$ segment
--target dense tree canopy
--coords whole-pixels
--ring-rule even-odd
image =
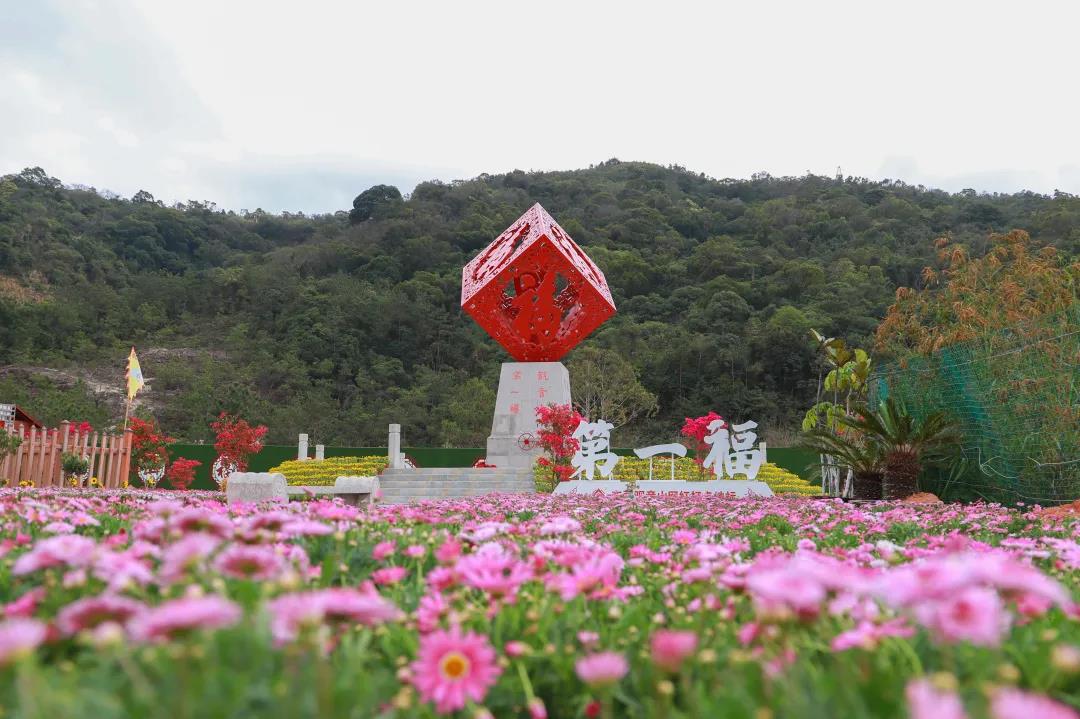
[[[145,397],[167,433],[189,439],[207,438],[209,420],[223,409],[271,426],[270,441],[291,441],[301,430],[328,444],[381,444],[388,422],[402,422],[408,444],[480,445],[488,432],[499,363],[508,357],[459,309],[460,267],[535,201],[541,202],[605,271],[620,312],[584,344],[617,352],[630,361],[643,388],[658,399],[656,413],[644,413],[618,432],[617,444],[672,438],[683,418],[714,410],[735,418],[754,418],[771,432],[793,429],[814,397],[818,371],[809,328],[868,346],[897,286],[920,286],[922,269],[933,260],[933,239],[946,233],[978,255],[986,252],[989,233],[1020,228],[1069,257],[1080,249],[1080,198],[1068,195],[948,193],[887,181],[812,176],[719,181],[678,168],[611,160],[589,170],[483,176],[467,182],[422,182],[407,199],[388,185],[361,192],[351,211],[322,216],[227,212],[200,201],[165,207],[144,190],[128,201],[84,188],[65,187],[38,167],[0,178],[0,363],[72,371],[95,367],[121,391],[120,375],[129,344],[138,345],[151,388]],[[10,371],[0,391],[16,393]]]

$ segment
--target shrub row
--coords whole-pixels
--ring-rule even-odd
[[[384,456],[366,456],[356,457],[345,456],[328,458],[321,460],[288,460],[268,470],[268,472],[285,474],[287,484],[310,486],[333,485],[339,476],[376,476],[388,467],[388,458]]]

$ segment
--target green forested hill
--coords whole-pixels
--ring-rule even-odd
[[[483,176],[467,182],[420,184],[406,200],[388,187],[363,194],[352,211],[317,217],[225,212],[203,202],[165,208],[145,191],[128,200],[63,186],[38,168],[0,179],[0,367],[0,398],[25,402],[52,421],[80,413],[100,423],[115,415],[127,346],[138,346],[151,387],[141,411],[152,412],[179,438],[204,439],[210,416],[225,408],[271,426],[271,441],[290,441],[303,430],[328,444],[380,444],[388,421],[402,422],[410,445],[480,445],[489,428],[498,364],[508,357],[459,309],[460,267],[535,201],[543,204],[605,271],[620,312],[585,344],[612,349],[631,360],[643,386],[658,397],[658,412],[619,431],[618,443],[671,436],[686,415],[714,411],[757,420],[774,431],[792,428],[812,398],[817,379],[809,327],[866,345],[897,286],[917,284],[934,238],[946,232],[980,252],[989,232],[1020,228],[1075,255],[1080,247],[1080,198],[1068,195],[945,193],[891,182],[807,177],[717,181],[685,170],[611,160],[588,170]],[[116,384],[116,396],[92,398],[96,382]],[[60,376],[88,378],[73,386],[53,383]]]

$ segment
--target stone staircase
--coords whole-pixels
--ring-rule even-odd
[[[532,469],[446,468],[423,468],[419,469],[387,469],[378,477],[382,496],[378,502],[385,504],[404,504],[422,501],[467,497],[493,493],[531,493],[535,491]]]

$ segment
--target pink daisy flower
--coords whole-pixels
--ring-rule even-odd
[[[92,539],[79,535],[60,535],[38,541],[30,551],[17,558],[12,569],[12,575],[19,576],[32,573],[51,567],[60,566],[80,567],[88,565],[92,560],[96,544]]]
[[[317,600],[321,605],[328,621],[346,621],[371,626],[384,622],[398,619],[401,613],[393,603],[379,595],[373,588],[369,591],[346,588],[331,588],[316,592]]]
[[[272,549],[264,546],[233,545],[222,551],[214,561],[214,568],[223,575],[235,578],[265,581],[273,579],[280,575],[284,568],[284,562],[281,556]]]
[[[1077,719],[1080,714],[1073,709],[1059,702],[1044,696],[1027,692],[1014,688],[1002,688],[995,693],[991,702],[991,714],[994,719],[1059,719]]]
[[[45,624],[34,619],[14,618],[0,623],[0,666],[10,663],[30,653],[45,640],[47,633],[47,628]]]
[[[63,607],[57,615],[56,624],[62,632],[69,635],[92,629],[106,623],[114,623],[123,624],[146,608],[145,604],[127,597],[106,594],[77,600]]]
[[[185,574],[199,567],[202,561],[207,557],[217,548],[221,541],[218,537],[207,534],[196,533],[187,535],[169,546],[163,553],[158,575],[162,583],[168,584],[179,581]]]
[[[417,627],[420,632],[431,632],[438,628],[441,618],[449,612],[451,607],[441,593],[435,592],[421,596],[416,612]]]
[[[470,632],[464,633],[456,626],[450,630],[433,632],[421,638],[418,658],[412,665],[412,683],[418,691],[422,700],[434,702],[437,712],[448,713],[465,707],[468,699],[480,703],[501,672],[495,661],[496,655],[486,636]]]
[[[436,559],[443,564],[449,564],[454,562],[461,555],[462,549],[461,543],[454,539],[449,539],[438,547],[435,553]]]
[[[317,628],[322,625],[325,613],[321,602],[316,600],[313,592],[285,595],[277,598],[268,603],[267,608],[271,616],[270,625],[271,632],[276,644],[280,645],[294,641],[306,630]]]
[[[917,679],[908,683],[905,692],[911,719],[966,719],[967,715],[959,696],[955,691],[942,690],[937,688],[927,679]]]
[[[994,590],[978,587],[970,587],[939,603],[926,603],[916,608],[916,614],[924,624],[939,634],[947,642],[968,641],[979,646],[997,646],[1009,626],[1009,617],[999,596]]]
[[[407,575],[408,571],[405,567],[392,566],[374,571],[371,576],[371,580],[378,585],[390,585],[398,583]]]
[[[394,543],[389,541],[384,541],[376,544],[372,551],[372,557],[377,561],[381,561],[394,554],[396,548]]]
[[[241,618],[241,610],[237,605],[226,599],[216,596],[185,598],[168,601],[143,613],[132,620],[130,629],[134,638],[144,642],[166,641],[186,631],[217,629],[233,625]]]
[[[207,509],[197,508],[187,508],[180,511],[171,517],[169,525],[178,534],[204,533],[224,538],[231,536],[233,528],[231,520],[227,517]]]
[[[461,558],[457,563],[455,569],[461,577],[464,584],[484,591],[496,597],[513,597],[522,583],[532,579],[532,569],[500,545],[495,543],[483,544],[475,553]]]
[[[697,650],[698,636],[693,631],[658,630],[653,635],[651,641],[651,652],[653,662],[662,669],[672,672],[678,671],[685,660]]]
[[[629,667],[625,658],[620,654],[613,652],[601,652],[583,657],[576,662],[575,669],[579,678],[588,685],[594,687],[602,687],[615,684],[628,673]]]

